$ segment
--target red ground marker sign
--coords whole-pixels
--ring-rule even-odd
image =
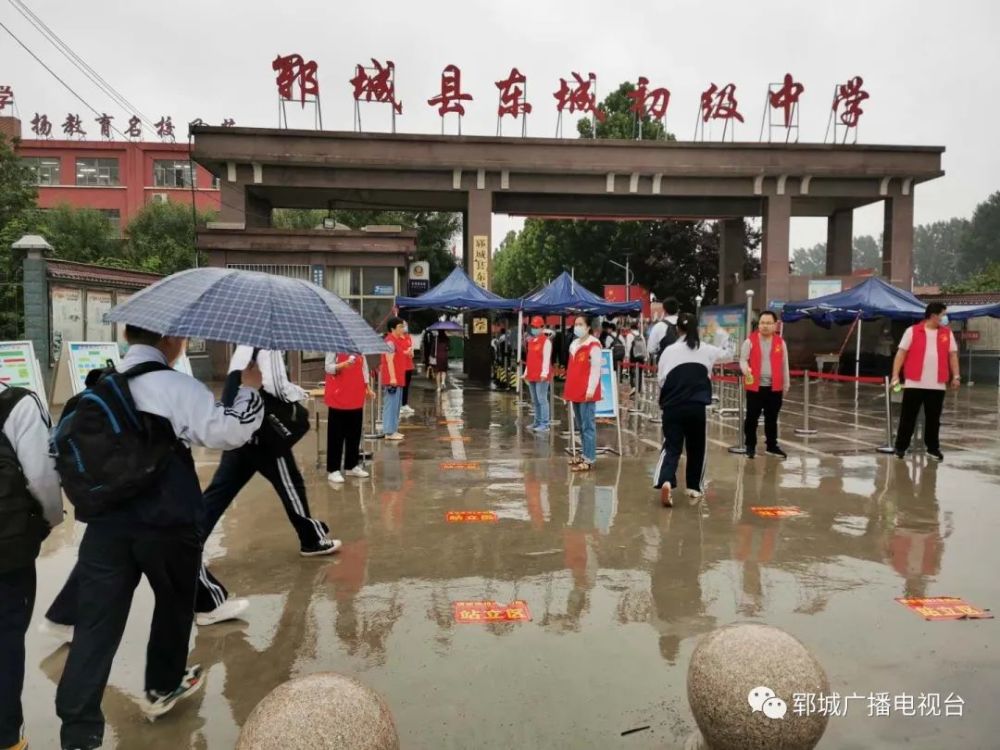
[[[448,511],[445,515],[446,522],[453,523],[497,522],[498,518],[496,513],[488,511]]]
[[[461,624],[518,621],[531,621],[531,616],[527,603],[521,600],[516,600],[507,605],[501,605],[492,601],[459,601],[454,603],[454,621]]]
[[[480,467],[480,462],[476,461],[450,461],[446,462],[441,462],[439,467],[443,470],[478,470]]]
[[[993,619],[993,615],[988,610],[984,610],[971,606],[960,597],[937,597],[933,598],[896,598],[896,601],[906,606],[929,621],[968,619]]]
[[[804,513],[798,506],[751,506],[751,511],[760,517],[767,518],[782,518],[798,516]]]

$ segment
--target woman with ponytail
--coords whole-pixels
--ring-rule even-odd
[[[677,327],[678,339],[664,349],[658,364],[659,401],[662,413],[663,446],[655,472],[654,487],[660,490],[661,503],[666,507],[672,507],[671,493],[676,487],[676,471],[681,453],[686,449],[686,472],[687,494],[694,499],[703,495],[703,483],[706,465],[706,408],[711,404],[712,392],[710,374],[715,362],[730,354],[728,349],[701,341],[695,316],[685,312],[678,316]],[[720,329],[714,337],[728,342],[728,336]]]

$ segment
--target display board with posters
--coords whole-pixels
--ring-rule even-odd
[[[50,298],[51,312],[51,354],[50,361],[58,360],[63,349],[64,342],[71,341],[79,341],[85,338],[84,323],[84,294],[82,289],[76,288],[54,286],[51,290]]]
[[[699,308],[699,325],[703,338],[723,348],[727,348],[737,353],[748,333],[747,329],[746,310],[745,305],[725,305],[723,306],[710,306]],[[720,332],[724,332],[728,335],[725,339],[715,336]]]
[[[0,382],[8,386],[26,388],[36,393],[44,404],[47,400],[38,360],[35,353],[32,341],[13,341],[11,342],[0,342]]]
[[[830,294],[840,293],[843,289],[843,282],[839,279],[810,279],[808,283],[808,299],[813,299]]]
[[[86,305],[85,334],[83,338],[89,341],[110,341],[114,340],[113,331],[113,324],[105,321],[105,315],[113,308],[112,292],[97,291],[88,289],[86,293]]]

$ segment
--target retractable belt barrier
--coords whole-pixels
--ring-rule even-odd
[[[795,434],[802,436],[809,436],[817,434],[817,430],[810,428],[810,417],[811,393],[810,384],[812,380],[835,382],[852,382],[858,385],[875,385],[882,386],[884,394],[885,444],[877,448],[878,453],[894,453],[892,425],[892,414],[890,380],[887,376],[882,377],[870,376],[852,376],[806,370],[791,370],[790,377],[803,377],[804,394],[803,409],[803,427],[794,430]]]

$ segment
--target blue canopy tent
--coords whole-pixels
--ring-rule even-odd
[[[476,310],[504,310],[513,311],[519,307],[519,300],[511,300],[503,298],[476,285],[461,268],[456,267],[447,278],[434,287],[418,297],[409,297],[401,296],[396,298],[396,306],[401,309],[432,309],[453,312]]]
[[[859,320],[868,321],[884,317],[897,320],[922,319],[926,305],[911,293],[893,286],[879,277],[871,277],[851,289],[803,301],[786,303],[782,310],[782,321],[793,322],[807,318],[824,327],[828,327],[832,324],[847,324]]]
[[[898,288],[878,277],[870,277],[860,284],[850,289],[804,301],[786,303],[783,307],[781,317],[784,322],[793,322],[807,318],[827,329],[833,324],[857,324],[857,343],[855,357],[855,377],[860,373],[861,323],[881,318],[902,321],[923,319],[927,304],[909,292]],[[967,320],[974,317],[1000,317],[1000,304],[989,305],[948,307],[948,315],[951,320]]]
[[[642,306],[641,301],[617,303],[607,301],[577,283],[569,273],[565,271],[543,288],[519,300],[520,309],[525,313],[536,314],[580,313],[584,314],[615,315],[641,312]]]

